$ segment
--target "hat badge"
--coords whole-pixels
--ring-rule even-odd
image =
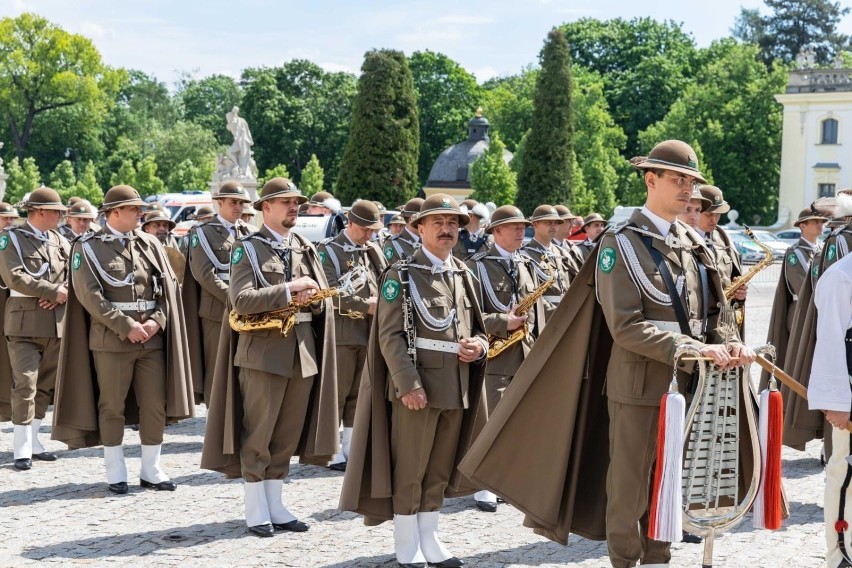
[[[687,165],[692,168],[697,168],[697,160],[692,156],[688,156]]]
[[[443,198],[442,199],[442,207],[446,208],[450,208],[451,207],[450,200],[449,198],[445,197]]]
[[[722,204],[721,203],[721,197],[719,196],[715,196],[714,199],[714,205]]]

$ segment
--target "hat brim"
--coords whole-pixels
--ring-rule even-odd
[[[663,162],[656,161],[650,162],[647,160],[639,163],[634,166],[636,169],[645,171],[648,170],[664,170],[673,171],[694,177],[699,182],[703,185],[707,183],[704,177],[698,170]]]
[[[67,207],[61,204],[33,204],[31,203],[27,205],[27,208],[32,209],[39,209],[57,211],[65,212],[68,210]]]
[[[0,212],[0,217],[14,218],[18,218],[21,216],[16,212]]]
[[[802,223],[811,220],[819,220],[826,223],[829,219],[828,218],[816,215],[812,215],[806,217],[800,218],[793,222],[793,226],[798,227]]]
[[[702,210],[702,212],[708,212],[716,214],[723,214],[727,213],[731,210],[731,206],[724,200],[723,203],[719,205],[714,206],[712,205],[705,210]]]
[[[351,211],[349,211],[346,216],[348,221],[352,224],[356,225],[373,230],[379,230],[384,228],[384,224],[380,220],[374,221],[369,221],[359,216]]]
[[[256,211],[262,211],[262,202],[277,198],[296,197],[298,198],[298,205],[302,205],[308,202],[307,196],[295,193],[291,191],[279,192],[262,197],[252,203],[252,205]]]
[[[530,217],[529,220],[532,224],[539,221],[555,221],[559,224],[565,223],[565,219],[557,215],[548,215],[550,214],[542,216],[536,217]]]
[[[225,199],[229,198],[234,199],[240,201],[244,203],[251,203],[251,198],[246,195],[242,194],[222,194],[218,193],[211,197],[215,200],[220,199]]]
[[[467,214],[456,210],[443,208],[437,208],[419,212],[411,224],[415,227],[419,226],[420,222],[426,217],[434,215],[457,215],[459,218],[460,225],[466,225],[470,223],[470,216]]]
[[[176,227],[176,223],[170,219],[169,219],[155,218],[157,219],[152,219],[148,221],[144,221],[141,225],[141,227],[143,227],[147,224],[155,222],[167,222],[169,225],[169,230],[171,230],[175,228]]]
[[[142,200],[138,198],[135,198],[127,200],[111,203],[105,203],[100,206],[99,212],[105,212],[119,207],[130,206],[139,206],[145,208],[148,204]]]
[[[581,228],[584,228],[589,225],[593,223],[599,222],[604,224],[605,226],[607,223],[607,221],[603,219],[593,219],[587,222],[584,222]]]
[[[492,221],[485,229],[485,234],[491,234],[494,228],[503,225],[515,223],[520,223],[526,226],[530,226],[532,224],[529,220],[522,218],[507,218],[507,219],[496,221]]]

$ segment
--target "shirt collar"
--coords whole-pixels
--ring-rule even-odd
[[[29,226],[30,231],[38,237],[43,237],[44,233],[33,226],[28,222],[27,221],[28,228]]]
[[[132,231],[127,233],[123,233],[118,231],[111,226],[107,222],[106,226],[109,231],[115,236],[121,238],[129,238],[131,235]]]
[[[282,235],[269,227],[269,225],[263,224],[266,228],[271,234],[276,241],[276,242],[280,244],[281,243],[285,240],[285,236]]]
[[[669,221],[650,211],[647,207],[647,205],[643,205],[640,212],[645,215],[652,223],[661,235],[664,236],[668,235],[673,222]]]
[[[226,229],[230,229],[234,227],[235,227],[235,223],[232,223],[223,218],[221,215],[217,214],[217,217],[219,221]]]
[[[500,246],[495,243],[494,246],[497,251],[503,259],[509,259],[511,258],[515,255],[501,248]]]
[[[424,246],[420,248],[436,269],[437,268],[452,268],[450,261],[451,255],[453,254],[449,253],[446,260],[443,260],[439,258],[432,253]]]
[[[407,226],[404,230],[409,234],[407,235],[411,238],[409,239],[415,242],[419,242],[420,238],[419,234],[410,233],[412,232],[410,231]]]

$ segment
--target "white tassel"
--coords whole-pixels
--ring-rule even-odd
[[[766,476],[762,473],[766,471],[766,462],[768,442],[769,398],[769,390],[766,389],[760,393],[759,408],[759,438],[761,461],[761,473],[759,487],[754,501],[753,510],[753,518],[752,523],[754,528],[759,529],[765,529],[765,484]]]
[[[682,480],[685,414],[686,406],[684,397],[677,392],[677,387],[675,381],[664,398],[658,429],[658,437],[657,464],[655,472],[654,491],[651,507],[651,517],[649,525],[649,537],[655,540],[667,542],[679,542],[682,538],[683,527],[682,522],[683,511]]]

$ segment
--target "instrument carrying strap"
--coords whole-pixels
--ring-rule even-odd
[[[404,260],[399,263],[398,271],[400,279],[401,290],[403,297],[403,306],[404,330],[406,335],[407,351],[416,367],[417,362],[416,335],[416,331],[409,287],[409,268],[407,260]]]
[[[671,274],[662,254],[658,250],[653,247],[652,238],[642,234],[641,238],[653,259],[658,269],[665,284],[672,301],[672,306],[682,334],[693,337],[692,333],[684,307],[683,302],[678,292]]]

